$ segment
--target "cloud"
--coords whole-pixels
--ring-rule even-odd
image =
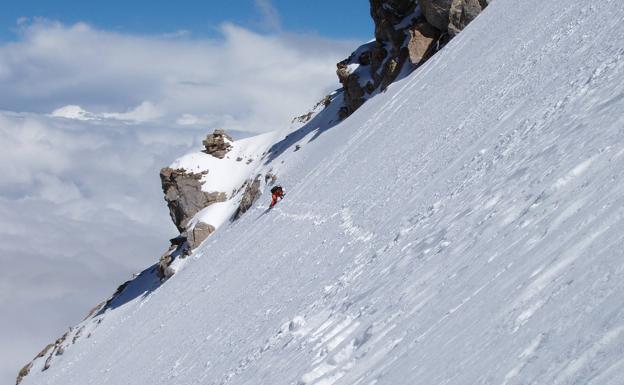
[[[255,6],[261,14],[262,18],[262,25],[266,28],[273,31],[281,31],[282,27],[281,22],[281,18],[277,10],[270,0],[255,0],[254,2]]]
[[[353,43],[328,40],[316,37],[282,34],[267,36],[230,24],[222,24],[218,39],[196,39],[186,32],[177,37],[128,35],[96,29],[82,22],[68,26],[55,22],[38,20],[20,24],[19,40],[0,47],[0,89],[11,91],[0,93],[0,109],[26,112],[51,113],[67,106],[78,106],[99,118],[156,120],[173,123],[186,115],[198,116],[198,121],[235,130],[261,132],[286,127],[292,117],[305,111],[326,93],[339,86],[335,73],[335,63],[347,55]],[[269,1],[257,1],[257,5],[262,11],[267,22],[277,25],[279,17]]]
[[[67,327],[80,321],[90,307],[109,296],[116,287],[133,273],[154,263],[167,245],[167,239],[176,234],[163,199],[157,171],[178,156],[199,145],[204,132],[193,128],[172,130],[168,126],[136,123],[129,125],[114,120],[83,121],[32,114],[0,112],[0,136],[3,150],[0,154],[0,162],[5,168],[0,183],[0,304],[4,312],[0,320],[0,378],[4,384],[13,379],[18,370],[46,344],[58,337]]]
[[[50,115],[54,117],[85,121],[100,120],[117,120],[131,123],[135,123],[153,121],[157,120],[165,115],[150,102],[146,101],[133,109],[125,112],[119,112],[97,113],[90,112],[77,105],[68,105],[54,110]],[[182,116],[188,115],[187,113]]]

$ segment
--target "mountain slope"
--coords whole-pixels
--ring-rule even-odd
[[[88,339],[80,339],[45,372],[33,371],[23,384],[416,384],[624,384],[624,307],[623,210],[624,170],[624,51],[622,47],[624,7],[620,2],[556,2],[496,0],[469,27],[417,71],[360,107],[350,118],[316,136],[314,131],[298,141],[300,151],[284,150],[271,161],[280,166],[279,181],[287,191],[286,199],[266,214],[266,196],[237,222],[224,225],[192,254],[186,266],[162,286],[107,313]]]

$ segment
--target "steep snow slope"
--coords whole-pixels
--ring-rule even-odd
[[[35,369],[24,384],[457,384],[624,384],[624,208],[624,47],[624,3],[615,0],[558,2],[497,0],[455,40],[415,73],[368,102],[350,118],[317,136],[312,132],[301,141],[301,150],[283,152],[271,162],[282,165],[279,178],[289,194],[277,208],[265,214],[266,199],[233,224],[224,226],[195,251],[186,267],[157,290],[110,311],[88,338],[79,339],[46,373]]]

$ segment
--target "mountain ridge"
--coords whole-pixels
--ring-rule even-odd
[[[425,383],[574,383],[619,384],[624,378],[619,350],[624,337],[620,295],[622,287],[621,237],[622,145],[620,109],[624,51],[608,38],[623,35],[616,16],[624,16],[623,6],[610,2],[566,8],[534,1],[516,4],[499,0],[479,19],[418,70],[363,105],[347,119],[329,129],[308,129],[279,146],[279,182],[287,187],[288,197],[267,215],[259,203],[237,221],[214,233],[189,257],[193,268],[181,269],[165,287],[134,298],[107,314],[90,341],[80,340],[41,383],[198,383],[401,384],[420,379]],[[533,23],[529,27],[512,23],[522,15]]]

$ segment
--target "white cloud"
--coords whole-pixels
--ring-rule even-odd
[[[149,101],[145,101],[138,106],[126,112],[121,113],[117,112],[109,113],[103,113],[99,115],[105,119],[114,119],[123,121],[134,122],[145,122],[154,121],[164,116],[164,113],[155,106]]]
[[[177,156],[198,145],[204,133],[194,128],[172,130],[166,126],[136,123],[129,125],[113,121],[82,121],[31,114],[0,112],[0,140],[3,150],[0,154],[0,161],[5,167],[0,183],[0,304],[4,312],[0,320],[0,382],[9,383],[19,369],[45,345],[62,333],[66,327],[79,321],[89,308],[105,298],[131,274],[154,263],[167,245],[167,239],[175,234],[160,188],[158,170]]]
[[[68,105],[54,110],[51,114],[52,117],[56,117],[86,121],[91,120],[96,120],[99,118],[92,113],[85,110],[81,107],[77,105]]]
[[[210,116],[209,121],[216,126],[230,124],[224,128],[260,132],[285,127],[293,116],[305,111],[326,93],[339,86],[335,73],[335,63],[347,55],[352,44],[311,37],[281,34],[272,36],[262,35],[231,24],[221,26],[221,39],[193,39],[187,33],[176,37],[127,35],[95,29],[82,22],[70,26],[48,21],[36,21],[21,25],[19,41],[0,46],[0,89],[12,91],[0,93],[0,109],[25,112],[48,113],[70,106],[79,106],[93,116],[121,119],[159,120],[173,123],[185,115]],[[267,15],[271,15],[271,3],[258,2]]]
[[[164,116],[164,113],[157,108],[151,103],[151,102],[147,101],[132,109],[125,112],[117,112],[95,113],[87,111],[80,106],[76,105],[68,105],[54,110],[50,115],[53,117],[71,119],[84,121],[101,120],[115,120],[132,123],[136,123],[154,121]]]

